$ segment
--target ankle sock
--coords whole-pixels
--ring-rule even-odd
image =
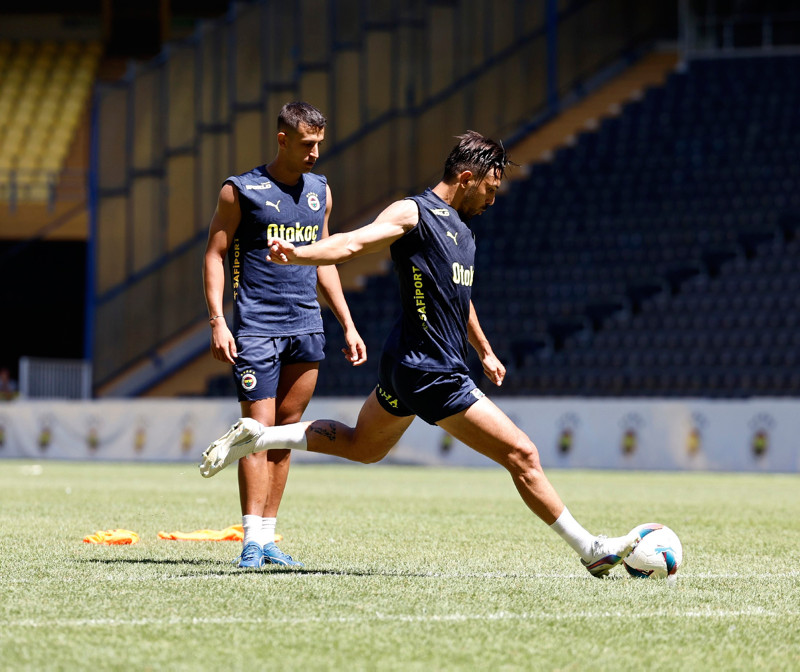
[[[550,527],[564,539],[584,560],[589,561],[593,559],[592,554],[592,543],[595,537],[579,524],[565,506],[559,517]]]
[[[244,533],[243,546],[252,541],[253,541],[263,546],[261,539],[263,535],[262,531],[263,527],[262,517],[255,515],[242,515],[242,522]]]
[[[292,423],[286,425],[270,427],[265,427],[264,429],[255,440],[255,448],[254,452],[259,452],[272,449],[280,449],[307,450],[307,444],[305,431],[307,426],[305,423]]]
[[[264,517],[262,520],[262,546],[263,546],[269,543],[274,543],[275,539],[276,521],[278,520],[274,517]]]

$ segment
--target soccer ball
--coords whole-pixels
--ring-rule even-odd
[[[683,558],[682,545],[677,535],[669,528],[657,523],[649,523],[638,526],[635,530],[640,532],[642,538],[637,546],[623,561],[625,568],[630,575],[639,578],[665,578],[674,579]]]

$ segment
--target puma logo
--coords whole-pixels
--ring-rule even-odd
[[[278,212],[280,212],[279,203],[280,205],[280,200],[279,200],[275,203],[272,202],[268,200],[266,202],[266,206],[270,206],[275,208]]]
[[[447,230],[446,235],[449,237],[451,237],[456,245],[458,244],[457,241],[457,235],[459,234],[454,234],[448,231]]]

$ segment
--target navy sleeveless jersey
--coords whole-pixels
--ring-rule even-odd
[[[400,363],[409,367],[429,371],[456,371],[467,372],[467,323],[469,318],[471,291],[474,274],[475,242],[472,232],[460,219],[457,212],[436,195],[430,188],[422,194],[410,198],[416,202],[420,213],[418,224],[391,245],[390,249],[400,288],[402,314],[386,342],[385,350]]]
[[[321,239],[326,205],[326,177],[305,173],[296,185],[291,186],[280,183],[271,178],[264,165],[241,175],[225,179],[237,189],[241,211],[241,220],[228,254],[234,301],[234,334],[278,337],[323,332],[323,325],[317,298],[317,269],[313,266],[283,266],[267,261],[267,242],[270,237],[280,237],[299,247]]]

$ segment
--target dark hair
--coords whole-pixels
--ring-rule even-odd
[[[302,122],[314,130],[319,130],[325,128],[327,120],[319,109],[310,104],[305,102],[296,101],[285,104],[279,113],[277,125],[278,131],[297,130]]]
[[[483,136],[479,133],[469,130],[465,134],[456,137],[459,141],[450,153],[445,163],[443,181],[450,182],[458,177],[463,171],[468,170],[481,182],[492,169],[496,178],[503,179],[507,165],[517,165],[510,161],[502,144]]]

